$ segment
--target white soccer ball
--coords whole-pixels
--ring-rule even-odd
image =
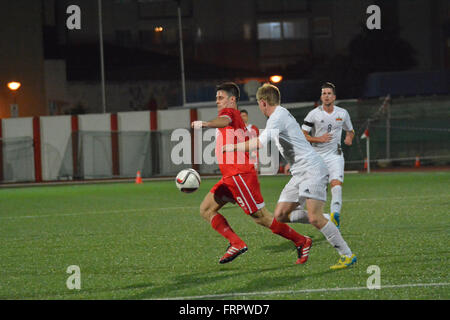
[[[177,188],[181,191],[186,193],[190,193],[194,192],[199,188],[201,181],[200,175],[199,174],[196,170],[192,169],[182,169],[177,175],[175,180]]]

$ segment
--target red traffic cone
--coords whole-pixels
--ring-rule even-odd
[[[143,182],[142,180],[140,171],[137,171],[135,182],[137,184],[142,184]]]
[[[366,157],[364,160],[364,169],[367,169],[368,167],[368,162]]]
[[[420,160],[419,156],[416,156],[415,161],[415,168],[419,168],[421,164],[420,165]]]

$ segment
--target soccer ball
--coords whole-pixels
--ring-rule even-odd
[[[179,190],[186,193],[190,193],[194,192],[199,188],[201,181],[201,180],[200,176],[196,170],[192,169],[183,169],[177,174],[176,179],[176,185]]]

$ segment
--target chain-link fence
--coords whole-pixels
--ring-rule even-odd
[[[370,100],[350,102],[338,104],[349,112],[355,131],[355,137],[353,145],[349,147],[343,144],[343,150],[346,161],[346,170],[363,170],[366,156],[366,141],[360,138],[364,131],[369,128],[370,144],[370,160],[378,167],[397,166],[414,166],[417,157],[421,160],[421,165],[450,165],[450,105],[450,97],[434,96],[432,97],[396,98],[384,98]],[[306,115],[314,107],[293,109],[290,110],[296,118],[301,124]]]
[[[1,138],[2,156],[3,156],[2,181],[4,182],[19,182],[32,181],[35,179],[34,164],[34,160],[33,139],[30,137],[21,137],[17,138]]]

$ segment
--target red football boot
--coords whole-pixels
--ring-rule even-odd
[[[220,264],[222,264],[230,262],[240,255],[248,250],[248,248],[245,243],[242,242],[242,243],[238,245],[234,244],[235,245],[229,245],[225,254],[219,261]]]
[[[304,243],[301,245],[297,247],[298,257],[296,264],[302,264],[306,263],[309,257],[309,252],[312,245],[312,239],[308,237],[305,236],[306,239]]]

